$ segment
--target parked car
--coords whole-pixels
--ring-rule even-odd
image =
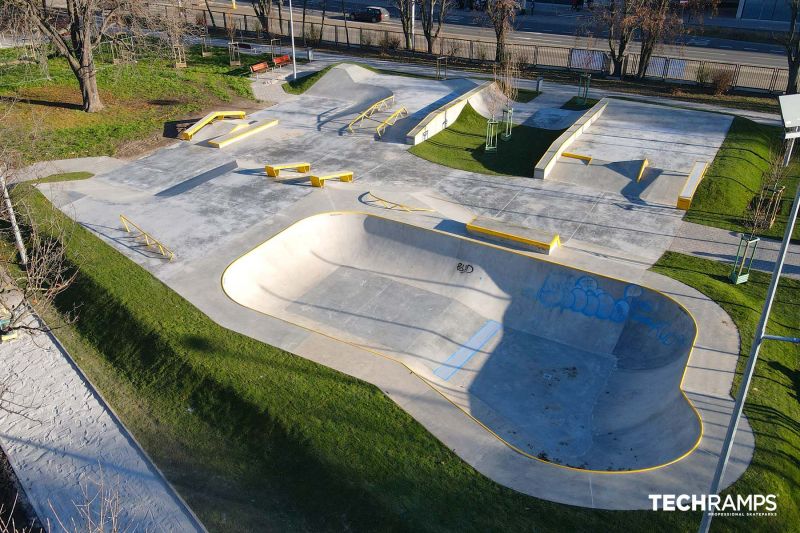
[[[350,20],[366,22],[381,22],[388,21],[390,17],[389,11],[385,8],[373,6],[369,6],[359,11],[350,12],[349,16]]]

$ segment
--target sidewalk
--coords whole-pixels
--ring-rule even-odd
[[[152,463],[129,433],[51,335],[38,333],[33,335],[21,334],[19,340],[0,344],[0,382],[5,382],[9,388],[4,400],[22,407],[20,414],[0,410],[0,443],[40,521],[50,530],[60,530],[59,520],[70,528],[85,529],[85,518],[80,507],[91,501],[91,509],[96,518],[101,500],[119,498],[119,531],[150,531],[183,532],[205,531],[204,527]]]

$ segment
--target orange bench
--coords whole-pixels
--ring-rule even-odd
[[[270,66],[268,62],[262,62],[250,66],[249,68],[251,73],[256,74],[256,75],[263,72],[270,70]]]
[[[284,56],[275,57],[273,60],[273,64],[275,68],[279,68],[286,64],[291,63],[291,57],[288,55],[282,55]]]

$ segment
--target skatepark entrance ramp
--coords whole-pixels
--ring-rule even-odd
[[[699,416],[680,387],[696,334],[694,319],[682,306],[664,294],[641,286],[575,269],[490,244],[361,213],[324,213],[298,221],[231,264],[222,276],[225,294],[241,305],[327,335],[397,361],[421,377],[498,439],[528,458],[576,469],[621,473],[654,469],[680,460],[697,448],[703,428]]]

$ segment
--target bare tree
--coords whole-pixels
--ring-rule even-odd
[[[800,0],[788,0],[790,12],[789,30],[784,41],[784,46],[787,52],[788,72],[788,79],[787,83],[786,94],[796,94],[798,91],[798,73],[800,70],[800,28],[798,28],[800,21]]]
[[[327,4],[328,0],[322,0],[322,8],[320,28],[319,35],[317,41],[317,47],[321,44],[324,34],[324,28],[327,10]]]
[[[261,25],[265,32],[268,39],[272,37],[270,29],[270,17],[272,6],[272,0],[251,0],[251,4],[254,12]]]
[[[411,50],[413,46],[411,30],[412,30],[412,17],[413,9],[412,7],[415,0],[392,0],[392,4],[399,10],[401,24],[405,39],[405,46],[407,50]]]
[[[452,4],[452,0],[421,0],[421,14],[423,31],[427,42],[427,51],[429,54],[433,53],[433,49],[434,43],[438,37],[443,23],[448,11]]]
[[[94,50],[98,46],[107,27],[115,21],[115,16],[130,6],[128,0],[66,0],[66,19],[65,23],[40,0],[8,0],[4,2],[17,9],[31,24],[36,26],[50,41],[60,54],[65,57],[80,86],[84,110],[88,112],[100,111],[104,108],[97,86],[97,72],[94,59]]]
[[[613,66],[612,75],[622,77],[624,73],[624,62],[630,42],[633,38],[641,19],[642,4],[648,0],[610,0],[607,4],[594,8],[594,22],[607,32],[608,45]]]
[[[486,13],[496,35],[496,49],[495,62],[502,62],[505,54],[505,50],[507,35],[512,31],[516,15],[520,7],[518,0],[488,0],[486,7]]]
[[[350,48],[350,42],[348,26],[347,22],[348,18],[345,7],[345,0],[341,0],[341,10],[343,17],[345,34],[347,47]]]

